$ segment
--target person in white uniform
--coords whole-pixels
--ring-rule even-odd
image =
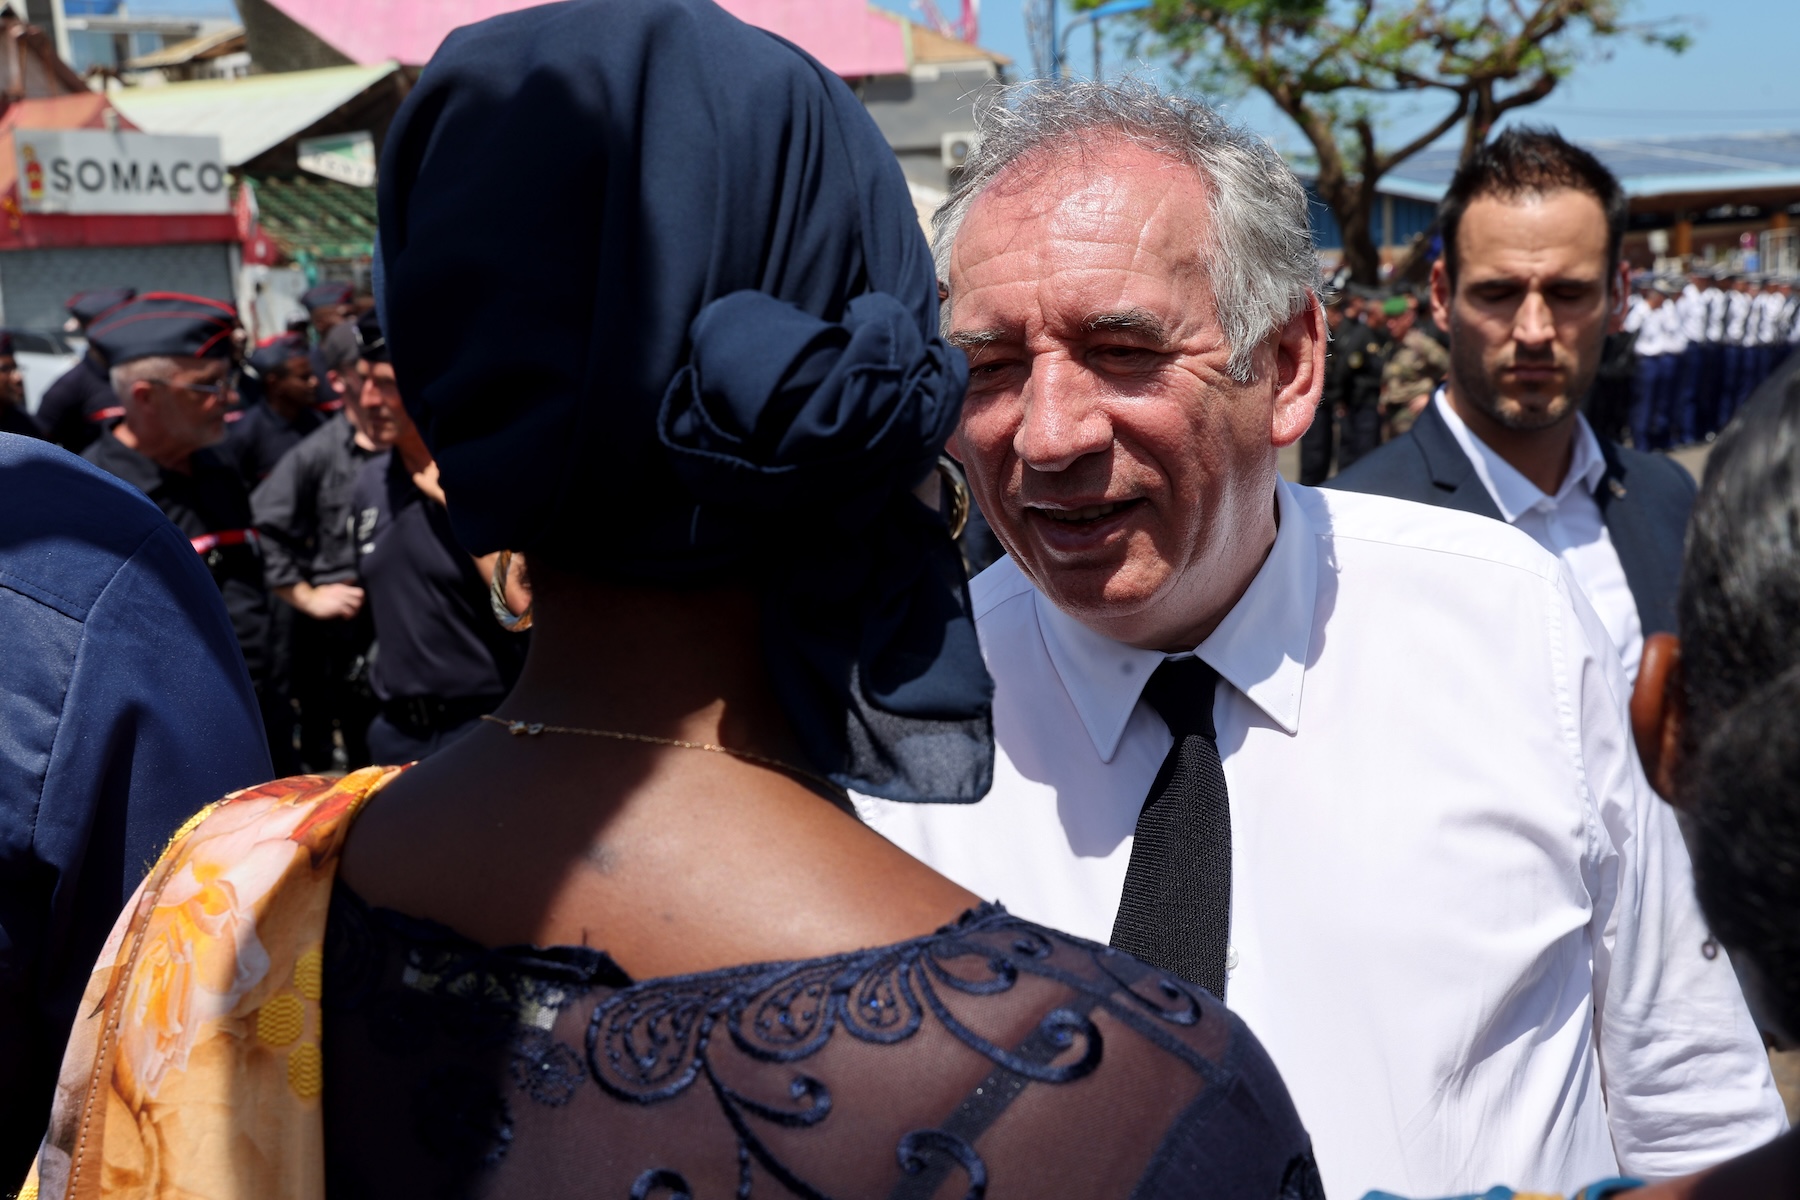
[[[1328,1195],[1353,1198],[1374,1187],[1427,1196],[1479,1190],[1497,1182],[1564,1191],[1621,1169],[1656,1178],[1694,1170],[1756,1146],[1784,1128],[1781,1103],[1728,961],[1707,941],[1676,824],[1645,783],[1626,730],[1624,681],[1604,627],[1554,557],[1502,522],[1380,497],[1303,489],[1280,481],[1276,456],[1305,431],[1321,395],[1325,341],[1303,188],[1273,150],[1200,104],[1136,82],[1016,88],[981,106],[979,146],[935,222],[947,335],[970,354],[971,389],[951,447],[1008,555],[973,582],[973,610],[995,687],[997,759],[992,791],[972,806],[858,804],[870,825],[958,882],[1019,912],[1213,983],[1264,1041],[1313,1136]]]

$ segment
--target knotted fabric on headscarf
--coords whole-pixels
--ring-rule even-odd
[[[940,518],[912,497],[956,422],[967,377],[964,357],[938,338],[935,273],[896,159],[849,88],[800,50],[702,0],[572,0],[503,16],[451,34],[396,117],[381,162],[379,300],[403,397],[439,462],[456,534],[472,553],[519,549],[620,581],[676,584],[748,577],[761,587],[767,655],[781,701],[814,764],[844,787],[901,800],[975,801],[992,779],[991,683],[979,658],[960,561]]]

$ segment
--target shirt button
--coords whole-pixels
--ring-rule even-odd
[[[1225,966],[1228,973],[1235,971],[1239,964],[1239,956],[1235,946],[1228,946]]]

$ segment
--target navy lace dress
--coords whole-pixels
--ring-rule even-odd
[[[1310,1200],[1323,1195],[1307,1138],[1274,1067],[1246,1027],[1210,997],[1110,949],[1063,936],[985,904],[929,937],[856,953],[634,983],[605,953],[580,947],[486,949],[437,924],[370,907],[340,883],[334,896],[327,938],[324,1113],[329,1200],[456,1196],[641,1200],[685,1197],[992,1198],[1206,1197],[1215,1200]]]

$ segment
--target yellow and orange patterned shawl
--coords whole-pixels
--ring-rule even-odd
[[[96,963],[63,1061],[48,1134],[20,1196],[90,1200],[324,1200],[320,1007],[324,934],[339,852],[358,809],[402,769],[369,767],[336,781],[302,776],[238,792],[204,810],[177,834],[121,916]]]

